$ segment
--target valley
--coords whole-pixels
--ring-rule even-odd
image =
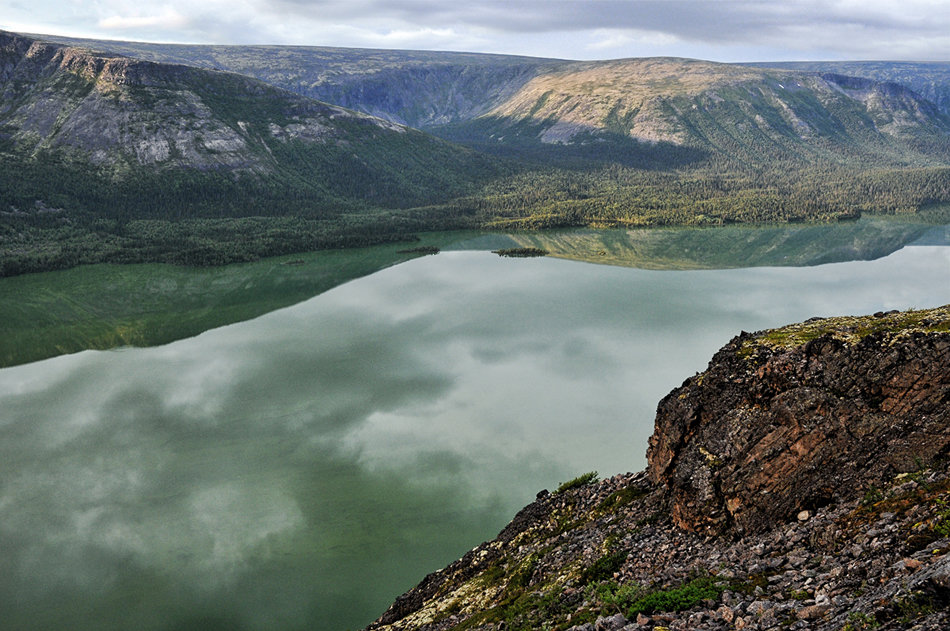
[[[946,498],[945,433],[927,414],[876,421],[914,399],[915,373],[944,389],[950,261],[950,62],[725,62],[664,56],[585,61],[483,53],[287,45],[184,45],[84,39],[0,31],[0,568],[0,625],[18,629],[339,631],[358,627],[405,629],[749,629],[796,628],[896,628],[916,612],[938,627],[946,618],[946,547],[927,549],[947,527]],[[826,409],[844,410],[847,428],[827,420]],[[750,449],[765,469],[743,468]],[[901,378],[877,383],[876,366]]]
[[[462,229],[526,230],[575,226],[621,227],[839,221],[865,213],[906,214],[950,200],[950,120],[939,106],[902,85],[834,74],[667,58],[580,62],[495,55],[307,47],[235,47],[159,45],[2,34],[4,67],[0,128],[0,274],[6,276],[95,263],[157,262],[207,266],[323,249],[410,240],[422,231]]]

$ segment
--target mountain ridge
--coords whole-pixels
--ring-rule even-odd
[[[466,121],[499,107],[527,83],[547,73],[557,73],[595,65],[609,65],[647,59],[687,62],[718,63],[698,60],[665,57],[586,61],[526,57],[511,55],[432,51],[397,51],[381,49],[352,49],[328,47],[175,45],[93,40],[47,36],[56,41],[92,44],[158,60],[169,60],[237,71],[304,94],[384,117],[416,127],[429,128]],[[802,70],[817,73],[833,73],[896,82],[917,92],[937,104],[944,114],[950,114],[950,65],[938,62],[752,62],[744,64],[719,64],[728,66]],[[469,107],[454,111],[450,109],[452,97],[462,94]],[[483,74],[469,86],[465,86],[465,73],[493,71],[493,76]],[[455,81],[455,90],[433,89],[433,83],[444,84]],[[483,89],[491,78],[503,87],[492,90]],[[281,64],[280,57],[293,61],[293,69]],[[409,83],[416,89],[409,99],[405,88]],[[437,97],[447,97],[450,102],[439,105]],[[408,102],[425,102],[423,109]],[[472,104],[475,98],[482,99],[482,104]],[[259,57],[250,56],[249,51],[255,51]]]
[[[562,60],[482,53],[417,51],[309,46],[268,46],[172,45],[44,36],[53,41],[111,50],[156,61],[183,63],[238,72],[316,99],[330,102],[419,128],[449,123],[481,114],[513,92],[524,82],[545,68],[572,62]]]
[[[912,61],[875,61],[869,61],[767,62],[757,62],[745,64],[750,66],[792,69],[819,72],[831,72],[851,76],[898,83],[913,90],[936,105],[946,114],[950,114],[950,62],[932,61],[928,62]]]
[[[285,83],[284,88],[232,72],[150,62],[3,33],[0,37],[0,274],[9,275],[95,262],[163,262],[216,264],[309,250],[411,238],[414,232],[454,228],[525,229],[574,226],[720,225],[732,222],[832,221],[857,217],[862,212],[910,212],[950,200],[950,119],[903,86],[863,79],[667,58],[580,62],[452,53],[227,47],[226,62],[272,74]],[[286,88],[308,89],[314,82],[382,118],[310,99]],[[180,57],[195,47],[152,48]],[[393,122],[424,122],[431,134]],[[204,47],[201,54],[214,57],[217,47]],[[297,68],[301,55],[317,55]]]

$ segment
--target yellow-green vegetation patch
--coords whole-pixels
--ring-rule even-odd
[[[747,357],[753,356],[758,348],[765,347],[778,350],[795,348],[815,339],[828,335],[847,344],[854,344],[869,335],[883,333],[899,336],[922,333],[950,332],[950,304],[932,309],[884,312],[866,316],[846,316],[827,318],[816,318],[803,322],[761,332],[755,337],[745,341],[739,351],[740,356]]]
[[[561,483],[554,493],[559,494],[595,483],[598,479],[598,471],[590,471],[565,482]]]

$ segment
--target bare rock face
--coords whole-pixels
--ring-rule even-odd
[[[737,534],[758,532],[834,501],[858,497],[898,473],[912,471],[950,452],[950,307],[927,311],[883,314],[870,317],[815,320],[784,329],[737,336],[714,356],[706,372],[689,379],[660,402],[648,453],[650,480],[669,489],[673,522],[686,530]]]

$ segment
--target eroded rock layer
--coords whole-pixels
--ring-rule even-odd
[[[707,371],[690,379],[661,401],[648,454],[650,479],[669,488],[673,498],[673,518],[678,526],[692,530],[760,531],[799,512],[824,505],[835,499],[850,498],[863,489],[919,467],[948,451],[950,437],[950,334],[936,332],[947,325],[946,312],[936,311],[924,317],[897,313],[850,321],[812,321],[794,329],[740,335],[715,355]]]

